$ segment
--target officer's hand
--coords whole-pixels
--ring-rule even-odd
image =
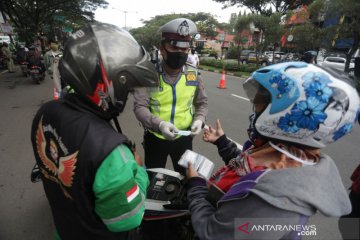
[[[169,122],[161,121],[159,125],[159,128],[163,136],[168,140],[175,140],[176,136],[176,134],[178,131],[178,130],[173,124]]]
[[[214,143],[217,139],[223,135],[224,135],[224,132],[221,126],[219,119],[217,119],[216,125],[216,129],[212,128],[210,124],[209,127],[209,128],[204,130],[203,139],[206,142]]]
[[[199,134],[201,132],[203,123],[201,120],[196,120],[192,123],[191,128],[191,135],[194,135],[192,136]]]

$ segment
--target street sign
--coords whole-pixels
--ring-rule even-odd
[[[1,26],[1,32],[3,32],[5,34],[13,34],[13,29],[11,25],[7,23],[1,23],[0,28]]]
[[[287,38],[288,43],[289,42],[292,42],[294,38],[293,35],[290,34]]]
[[[70,34],[73,30],[72,27],[67,27],[69,26],[63,28],[64,33],[65,32],[69,32]]]
[[[53,18],[54,20],[64,22],[65,20],[65,16],[58,15],[54,15]]]
[[[224,41],[225,36],[223,35],[225,34],[221,33],[218,35],[218,37],[220,41]]]

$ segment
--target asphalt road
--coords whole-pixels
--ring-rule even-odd
[[[19,71],[15,73],[1,73],[0,78],[0,188],[1,193],[0,202],[0,240],[6,240],[21,239],[34,240],[53,239],[54,227],[49,207],[41,183],[35,184],[30,182],[30,171],[34,163],[34,159],[30,139],[31,122],[34,115],[39,107],[45,102],[52,99],[52,83],[48,77],[40,86],[21,76]],[[246,129],[248,124],[248,117],[251,112],[250,102],[246,100],[241,84],[243,79],[226,75],[226,89],[220,89],[216,87],[220,79],[220,74],[202,71],[209,99],[209,111],[207,124],[214,124],[217,118],[219,118],[228,137],[241,144],[247,139]],[[359,144],[360,137],[359,133],[360,129],[356,127],[352,134],[327,147],[324,152],[332,156],[337,164],[345,186],[350,186],[350,175],[359,162],[360,151]],[[136,142],[140,155],[144,154],[141,147],[142,129],[132,112],[132,98],[130,97],[124,113],[119,118],[124,133]],[[303,239],[340,239],[336,219],[330,219],[318,216],[310,222],[317,225],[320,230],[316,238],[307,237]],[[215,162],[216,166],[221,166],[222,162],[218,156],[216,148],[211,144],[205,143],[201,140],[201,136],[197,136],[194,141],[194,150],[204,155]],[[172,168],[170,162],[167,167]]]

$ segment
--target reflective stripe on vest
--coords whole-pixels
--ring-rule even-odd
[[[172,85],[169,84],[164,81],[164,74],[160,75],[160,84],[159,88],[151,91],[150,96],[150,110],[153,115],[165,121],[173,123],[179,130],[185,130],[189,129],[193,119],[193,101],[196,89],[198,85],[197,74],[198,74],[196,70],[188,70],[187,73],[183,73],[177,81]],[[162,135],[156,132],[149,130],[151,132],[155,135],[160,138],[165,139]]]

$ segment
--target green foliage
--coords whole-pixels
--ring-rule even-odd
[[[328,32],[333,33],[329,35],[332,36],[334,40],[339,39],[352,39],[353,41],[352,45],[350,49],[347,53],[347,60],[345,69],[348,71],[350,62],[352,56],[355,52],[360,46],[360,0],[335,0],[329,1],[321,0],[321,2],[326,4],[327,9],[326,13],[328,17],[340,17],[344,20],[338,22],[342,22],[336,26],[334,32],[334,26],[330,28]]]
[[[216,67],[216,68],[225,70],[230,71],[248,72],[250,73],[258,69],[259,67],[254,64],[243,64],[239,65],[235,62],[230,62],[225,60],[207,59],[201,59],[201,65],[206,66]]]
[[[18,34],[21,41],[31,42],[38,33],[46,32],[51,35],[57,30],[61,31],[62,27],[70,27],[74,28],[82,25],[86,22],[94,20],[94,12],[99,7],[105,7],[109,4],[104,0],[60,0],[44,1],[22,0],[7,0],[5,1],[0,1],[0,9],[9,16],[11,22],[14,26],[15,30]],[[54,18],[54,16],[58,16],[58,18]]]
[[[291,9],[295,9],[303,5],[308,5],[314,0],[215,0],[213,1],[223,3],[225,8],[229,6],[232,6],[237,5],[242,7],[246,7],[253,13],[255,13],[268,16],[272,15],[274,12],[278,12],[284,14],[287,10]]]
[[[261,38],[255,41],[257,50],[262,51],[266,47],[270,45],[278,44],[282,35],[283,35],[285,31],[284,27],[280,24],[281,18],[281,13],[275,13],[269,16],[265,15],[253,14],[239,16],[236,25],[237,30],[240,34],[243,30],[250,29],[250,25],[252,25],[256,28],[261,31]],[[240,41],[245,41],[241,35],[236,37],[237,42]]]
[[[200,54],[208,54],[210,56],[217,56],[217,53],[214,49],[210,48],[203,48],[200,52]]]
[[[237,59],[238,57],[239,52],[239,48],[234,46],[235,47],[229,47],[229,49],[228,49],[226,58],[229,59]]]

